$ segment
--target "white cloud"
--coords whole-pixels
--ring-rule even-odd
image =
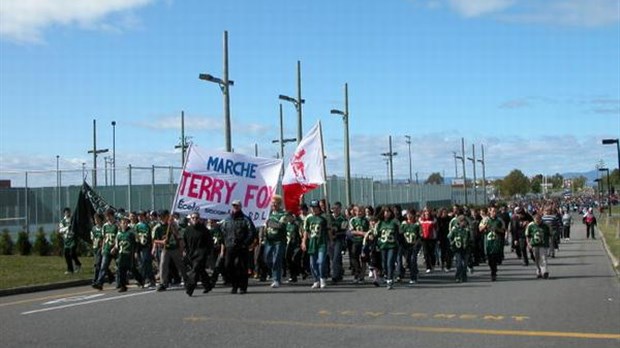
[[[185,116],[185,126],[186,132],[190,130],[195,131],[208,131],[221,132],[224,128],[223,120],[219,118],[192,116]],[[176,115],[177,116],[162,116],[143,121],[135,122],[134,125],[153,130],[181,130],[181,123],[180,116]],[[271,129],[271,127],[255,123],[251,123],[234,129],[235,134],[253,134],[251,135],[261,134]]]
[[[501,11],[513,5],[515,1],[513,0],[449,0],[450,7],[455,10],[462,15],[466,17],[475,17],[487,14]]]
[[[122,14],[148,4],[154,0],[2,0],[0,4],[0,37],[16,42],[37,43],[43,41],[44,31],[48,28],[55,25],[68,26],[76,25],[80,27],[109,31],[118,31],[123,27],[136,25],[136,19],[129,14],[125,14],[116,25],[107,22],[109,16],[113,14]]]
[[[543,1],[523,0],[426,0],[427,8],[438,9],[448,8],[466,18],[474,18],[486,16],[500,21],[517,23],[586,27],[593,27],[604,26],[616,23],[620,20],[620,3],[616,0],[596,0],[592,1],[580,0],[547,0]]]

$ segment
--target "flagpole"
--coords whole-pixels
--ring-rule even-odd
[[[324,145],[322,130],[322,125],[320,119],[319,121],[319,130],[321,145],[321,158],[323,162],[323,172],[325,181],[323,185],[324,195],[325,200],[328,205],[329,203],[328,197],[327,182],[327,176],[325,160]]]

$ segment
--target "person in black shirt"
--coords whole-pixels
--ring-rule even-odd
[[[209,256],[213,248],[213,239],[211,234],[202,221],[198,213],[194,212],[190,216],[189,224],[185,230],[183,237],[185,248],[185,256],[190,266],[187,276],[186,293],[191,297],[197,285],[198,279],[202,282],[204,289],[203,293],[209,292],[212,288],[211,280],[206,270],[206,264]]]

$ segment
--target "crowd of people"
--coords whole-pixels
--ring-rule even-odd
[[[548,258],[554,258],[562,240],[569,241],[572,222],[571,212],[579,211],[587,228],[587,238],[595,238],[596,219],[591,208],[575,205],[566,201],[541,201],[475,208],[454,205],[450,210],[446,208],[402,209],[397,205],[377,207],[356,205],[344,208],[339,201],[329,206],[325,200],[316,200],[300,205],[300,215],[284,211],[281,197],[276,195],[271,200],[271,212],[265,226],[257,229],[250,218],[245,215],[240,200],[232,201],[229,217],[220,221],[202,219],[197,212],[181,217],[166,210],[146,212],[142,211],[125,214],[110,210],[93,217],[94,225],[91,232],[92,247],[95,263],[92,287],[102,290],[105,282],[115,283],[120,292],[126,292],[130,277],[141,287],[163,291],[176,284],[182,284],[190,297],[200,283],[206,294],[220,281],[234,293],[245,294],[248,289],[248,281],[251,277],[263,282],[270,278],[272,288],[310,278],[314,290],[344,282],[346,269],[343,257],[348,256],[348,266],[353,284],[370,283],[392,289],[395,283],[406,282],[413,286],[420,280],[419,264],[424,264],[424,274],[436,272],[453,273],[455,282],[467,282],[474,269],[487,263],[491,281],[496,280],[508,246],[525,267],[534,262],[536,278],[549,279]],[[65,257],[69,273],[80,267],[75,251],[75,241],[67,225],[71,211],[66,211],[59,230],[65,237]],[[111,271],[112,260],[115,264],[116,272]]]

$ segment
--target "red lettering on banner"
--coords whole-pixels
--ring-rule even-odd
[[[180,185],[179,196],[186,196],[192,198],[221,203],[223,201],[229,205],[232,194],[237,184],[236,182],[230,182],[220,179],[187,172],[183,172]]]
[[[275,188],[268,186],[248,185],[244,199],[244,206],[248,206],[250,200],[256,200],[256,208],[263,209],[269,206],[272,197],[275,191]]]

